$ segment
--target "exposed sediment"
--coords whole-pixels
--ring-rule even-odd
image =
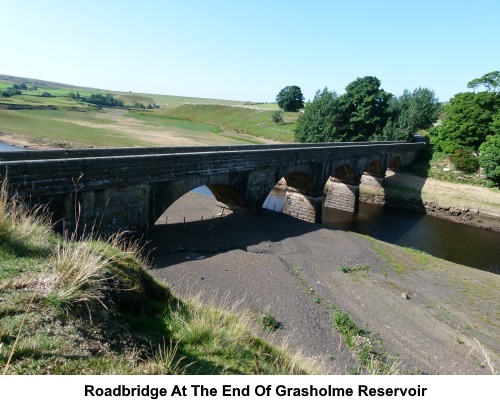
[[[272,333],[262,332],[272,339],[287,339],[291,346],[325,363],[330,373],[346,373],[355,361],[355,355],[345,344],[333,325],[333,316],[336,308],[348,313],[353,321],[368,334],[374,343],[380,343],[386,356],[398,356],[402,362],[402,373],[449,374],[487,374],[491,372],[486,366],[479,366],[484,362],[476,338],[497,363],[500,352],[499,327],[500,280],[498,275],[459,265],[355,234],[329,229],[277,213],[267,213],[261,217],[238,213],[217,217],[218,209],[213,199],[201,221],[204,204],[211,201],[208,196],[189,194],[168,210],[169,220],[162,218],[152,232],[154,275],[180,294],[200,295],[202,300],[228,306],[238,305],[239,311],[268,311],[282,324],[282,328]],[[355,269],[352,273],[340,271],[341,267]]]
[[[361,184],[360,191],[360,201],[375,204],[406,209],[469,225],[500,232],[500,192],[482,187],[463,184],[458,184],[422,178],[405,172],[394,173],[390,172],[385,179],[385,185],[384,189],[367,184]]]

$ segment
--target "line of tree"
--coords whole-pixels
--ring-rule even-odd
[[[495,183],[500,185],[500,71],[493,71],[471,81],[466,85],[473,91],[457,93],[443,109],[445,116],[440,125],[432,129],[430,133],[431,143],[435,150],[443,152],[451,156],[456,168],[469,172],[476,171],[479,165],[483,168],[485,176]]]
[[[412,140],[414,134],[420,129],[428,129],[439,118],[440,104],[433,91],[426,88],[418,88],[411,92],[406,89],[401,97],[396,97],[382,89],[380,80],[372,76],[359,78],[347,85],[345,93],[339,96],[335,91],[329,91],[327,87],[317,91],[312,102],[308,103],[303,114],[298,120],[295,132],[295,139],[299,142],[333,142],[391,140]]]
[[[123,107],[123,102],[115,98],[112,94],[108,93],[104,95],[102,94],[92,94],[88,97],[84,97],[79,94],[79,92],[73,93],[75,92],[69,92],[67,95],[68,98],[73,99],[80,100],[87,103],[96,105],[100,107]]]
[[[37,87],[35,86],[28,87],[25,83],[21,83],[19,84],[14,84],[10,87],[8,87],[0,92],[0,96],[5,97],[10,97],[14,95],[19,95],[23,94],[21,90],[37,90]]]
[[[5,88],[4,90],[0,91],[0,96],[5,97],[9,97],[22,94],[22,93],[19,89],[14,87],[15,85],[14,86]]]

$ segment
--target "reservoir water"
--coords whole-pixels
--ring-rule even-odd
[[[500,233],[487,230],[407,210],[388,207],[365,203],[360,203],[359,214],[354,214],[327,208],[323,208],[323,225],[327,227],[364,234],[389,243],[401,246],[414,248],[449,261],[500,274]]]
[[[365,203],[360,203],[359,213],[355,214],[323,207],[322,222],[325,227],[364,234],[395,245],[414,248],[452,262],[500,274],[500,233],[487,230],[407,210]],[[276,207],[276,211],[281,211],[284,201],[280,203],[277,198],[271,202],[270,207]],[[204,186],[192,191],[212,195],[209,189]]]
[[[11,146],[11,145],[0,142],[0,152],[4,151],[8,151],[21,150],[26,149],[24,148],[15,146]]]

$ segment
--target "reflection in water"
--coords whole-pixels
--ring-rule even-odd
[[[406,210],[380,206],[372,204],[360,203],[360,209],[358,214],[354,214],[327,208],[323,208],[323,224],[327,227],[350,231],[371,236],[375,238],[395,245],[411,247],[428,253],[434,256],[457,263],[489,271],[500,274],[500,233],[486,230]]]
[[[365,203],[360,203],[359,213],[355,214],[324,207],[323,201],[322,223],[326,227],[350,231],[370,236],[382,241],[401,246],[414,248],[428,253],[436,257],[468,266],[500,274],[500,233],[495,232],[434,217],[407,210],[387,207]],[[272,210],[281,211],[285,197],[284,193],[279,193],[272,190],[262,207]]]

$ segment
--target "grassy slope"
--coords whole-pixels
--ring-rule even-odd
[[[33,215],[6,199],[5,187],[0,194],[0,299],[1,303],[0,344],[0,368],[5,374],[276,374],[320,372],[303,359],[292,355],[256,336],[250,329],[260,327],[235,314],[201,305],[193,301],[182,301],[171,295],[167,288],[151,278],[137,246],[118,238],[106,242],[94,240],[64,241],[50,231],[50,223],[38,215]]]
[[[236,101],[205,99],[200,98],[116,92],[111,93],[124,102],[125,106],[133,106],[135,102],[147,105],[154,103],[160,105],[162,109],[128,111],[122,110],[123,122],[114,122],[113,117],[106,117],[107,110],[98,110],[93,107],[67,97],[68,92],[79,92],[81,96],[88,96],[93,93],[107,93],[105,90],[81,88],[60,84],[35,80],[24,80],[20,78],[8,80],[0,74],[0,89],[11,86],[15,83],[25,82],[29,85],[37,84],[38,90],[23,90],[23,94],[0,99],[0,104],[38,108],[51,107],[57,110],[10,110],[0,109],[0,131],[22,136],[31,141],[66,147],[80,147],[95,146],[108,147],[115,146],[119,147],[176,144],[176,140],[182,144],[225,144],[258,143],[236,136],[222,133],[219,122],[207,124],[196,119],[184,120],[165,116],[165,112],[176,108],[186,103],[223,104],[240,106],[244,104]],[[40,97],[43,91],[49,92],[56,97]]]
[[[115,146],[145,146],[149,143],[126,136],[118,130],[108,129],[104,131],[100,126],[112,124],[105,114],[93,111],[85,112],[57,110],[0,110],[1,130],[25,136],[35,141],[39,140],[50,143],[56,146],[62,145],[68,147],[102,146],[106,147]]]
[[[284,142],[294,142],[293,131],[295,127],[294,123],[300,113],[284,113],[285,124],[279,125],[275,124],[272,120],[273,111],[218,105],[187,104],[168,112],[167,116],[178,119],[215,124],[231,129],[237,132],[273,140]]]

